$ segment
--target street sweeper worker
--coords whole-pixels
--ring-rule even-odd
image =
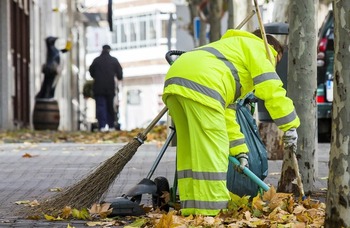
[[[262,39],[250,32],[230,29],[219,40],[185,53],[178,57],[170,67],[166,75],[162,99],[168,108],[176,129],[177,139],[177,170],[178,186],[182,215],[186,216],[191,214],[214,215],[227,208],[230,197],[226,184],[226,174],[229,162],[228,155],[234,156],[241,162],[241,169],[248,164],[248,149],[244,137],[236,120],[236,114],[234,109],[230,108],[237,99],[242,98],[248,93],[254,91],[255,96],[263,100],[270,115],[278,127],[285,132],[283,138],[285,145],[296,146],[297,140],[296,128],[300,125],[300,121],[296,113],[292,100],[287,97],[281,81],[275,70],[275,64],[281,59],[283,48],[273,36],[267,35],[271,50],[275,58],[272,64],[267,57],[266,50]]]

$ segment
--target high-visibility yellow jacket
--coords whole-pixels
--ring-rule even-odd
[[[206,105],[211,108],[225,113],[227,117],[228,134],[230,141],[230,154],[235,155],[242,152],[249,152],[244,142],[244,137],[239,131],[240,128],[235,120],[235,113],[231,108],[230,104],[234,103],[238,98],[242,98],[248,93],[254,91],[255,96],[263,100],[270,115],[280,129],[285,131],[291,128],[295,128],[300,125],[300,121],[296,113],[292,100],[286,97],[286,90],[282,87],[283,84],[275,70],[275,64],[270,62],[267,56],[263,40],[251,33],[239,30],[228,30],[220,40],[198,48],[183,54],[173,63],[168,72],[165,79],[163,99],[166,105],[166,100],[169,95],[174,94],[180,95]],[[277,54],[271,45],[270,49],[275,57]]]

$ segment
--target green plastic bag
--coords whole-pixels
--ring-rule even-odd
[[[268,174],[268,166],[267,151],[265,146],[261,139],[256,122],[252,115],[254,107],[252,105],[250,108],[250,104],[254,104],[256,99],[253,93],[249,93],[245,98],[237,101],[236,104],[236,113],[237,121],[241,128],[242,133],[245,135],[245,141],[247,145],[249,150],[248,157],[249,169],[262,180],[266,178]],[[240,196],[249,195],[254,198],[259,192],[259,186],[248,177],[243,174],[238,173],[234,168],[233,164],[230,160],[227,175],[227,187],[229,191]]]

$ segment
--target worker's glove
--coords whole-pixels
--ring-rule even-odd
[[[297,142],[298,136],[297,132],[295,128],[292,128],[290,129],[284,133],[283,138],[284,148],[291,148],[295,149],[297,145]]]
[[[236,166],[235,165],[235,170],[240,173],[243,173],[243,169],[246,167],[249,168],[248,160],[248,156],[247,153],[241,153],[234,157],[240,162],[240,165]]]

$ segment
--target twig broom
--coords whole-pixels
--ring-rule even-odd
[[[138,134],[135,138],[123,147],[110,158],[106,160],[93,171],[77,183],[70,186],[63,191],[59,193],[52,198],[47,200],[41,204],[40,209],[43,211],[51,211],[53,212],[61,210],[66,206],[78,209],[86,208],[99,201],[104,194],[115,180],[118,175],[132,158],[138,149],[146,139],[147,135],[161,118],[167,111],[167,107],[164,107],[156,117],[143,132]]]

